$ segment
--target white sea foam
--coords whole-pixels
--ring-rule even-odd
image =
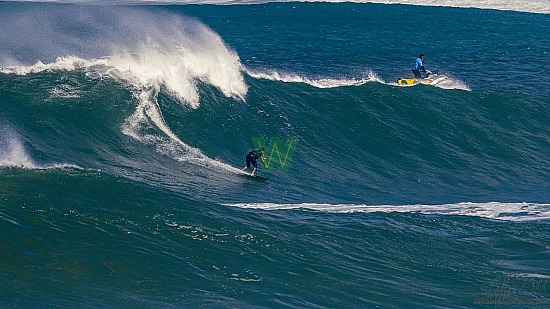
[[[247,92],[247,87],[241,74],[240,67],[240,62],[236,54],[225,47],[220,38],[212,32],[207,32],[211,39],[207,42],[190,42],[188,46],[179,46],[173,49],[161,49],[157,47],[143,49],[137,54],[119,54],[106,59],[106,74],[130,85],[139,103],[132,115],[125,120],[122,130],[126,134],[143,143],[156,145],[158,151],[179,161],[190,162],[220,170],[225,170],[238,173],[240,170],[215,160],[209,158],[198,149],[190,146],[181,140],[170,128],[165,121],[157,101],[158,95],[161,89],[165,91],[178,101],[194,109],[199,107],[200,99],[197,84],[201,82],[217,87],[224,95],[243,101]],[[147,132],[151,125],[162,131],[164,135],[152,134]]]
[[[450,77],[448,76],[442,75],[438,78],[434,79],[434,81],[430,84],[433,86],[444,89],[456,89],[468,91],[472,91],[471,90],[467,84],[462,81],[455,78]]]
[[[431,86],[437,87],[443,89],[449,89],[447,90],[455,89],[469,91],[471,91],[470,87],[464,82],[458,79],[442,74],[438,75],[440,76],[434,78],[431,83]],[[407,87],[411,87],[420,85],[422,84],[406,85],[398,85],[397,82],[383,82],[386,84],[394,86]]]
[[[190,146],[181,140],[170,128],[165,121],[157,101],[159,92],[163,90],[180,102],[194,109],[199,107],[200,101],[198,83],[204,83],[218,88],[225,96],[244,101],[248,89],[241,73],[241,65],[238,56],[226,47],[219,36],[205,26],[194,22],[194,29],[200,28],[200,33],[192,37],[181,34],[182,45],[173,46],[157,44],[143,48],[136,54],[117,54],[107,59],[107,74],[130,85],[139,103],[132,115],[125,120],[122,130],[126,134],[144,143],[156,145],[158,152],[170,156],[178,161],[191,162],[216,169],[229,171],[237,173],[241,171],[228,165],[209,158],[198,149]],[[148,128],[153,125],[165,134],[163,135],[148,133]]]
[[[312,210],[336,213],[371,213],[382,212],[384,213],[397,212],[431,214],[473,216],[499,220],[514,221],[550,220],[550,204],[522,203],[502,203],[498,202],[480,203],[476,203],[464,202],[464,203],[433,205],[372,205],[350,204],[321,204],[313,203],[291,204],[263,203],[243,203],[225,204],[229,206],[267,210],[311,209]]]
[[[266,71],[251,70],[247,68],[246,73],[252,77],[258,79],[262,79],[275,81],[279,81],[287,83],[304,83],[319,88],[332,88],[346,86],[358,86],[370,82],[383,82],[375,73],[369,70],[359,78],[310,78],[291,73],[282,73],[274,70]]]
[[[66,56],[62,57],[58,57],[55,62],[49,63],[44,63],[40,61],[32,65],[28,66],[11,66],[0,68],[0,72],[7,74],[25,75],[38,73],[50,71],[73,71],[79,69],[87,69],[93,66],[105,64],[105,60],[101,59],[95,60],[88,60],[84,59],[74,56]]]

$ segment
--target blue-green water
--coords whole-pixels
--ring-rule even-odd
[[[0,6],[0,165],[0,307],[157,308],[401,308],[544,307],[550,305],[550,148],[549,15],[506,11],[376,4],[278,3],[252,5],[95,6],[2,2]],[[259,169],[268,182],[245,177],[239,172],[254,137],[298,140],[288,171]],[[425,66],[446,78],[440,85],[401,87],[394,82],[400,77],[411,77],[412,62],[419,53],[425,53]]]

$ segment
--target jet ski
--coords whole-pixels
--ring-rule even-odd
[[[448,77],[441,75],[437,74],[440,73],[437,71],[433,72],[427,71],[426,75],[422,78],[418,79],[419,78],[398,78],[397,83],[398,85],[403,86],[410,86],[419,84],[432,85],[434,86],[448,79]]]

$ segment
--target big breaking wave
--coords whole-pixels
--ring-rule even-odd
[[[83,71],[91,78],[111,78],[121,82],[131,89],[138,102],[134,112],[122,124],[122,132],[143,143],[156,145],[158,151],[180,161],[192,161],[211,168],[239,173],[238,169],[209,158],[198,149],[191,147],[177,137],[165,122],[156,99],[161,90],[169,94],[185,106],[194,109],[200,105],[198,83],[205,83],[219,89],[225,96],[244,101],[248,90],[241,72],[240,58],[227,47],[219,36],[200,22],[164,12],[161,18],[154,13],[131,8],[87,8],[88,19],[82,19],[79,9],[71,8],[64,12],[54,11],[68,23],[74,22],[83,23],[80,27],[103,29],[89,37],[75,39],[71,34],[58,29],[54,21],[44,16],[52,13],[36,10],[15,12],[6,17],[3,22],[18,21],[19,42],[11,44],[7,37],[0,37],[0,42],[4,44],[0,57],[18,63],[26,61],[18,58],[17,50],[21,42],[31,42],[36,49],[36,57],[49,57],[48,53],[60,46],[73,46],[73,50],[65,51],[69,56],[58,57],[54,62],[44,64],[41,60],[30,66],[20,65],[4,67],[0,71],[5,74],[27,75],[50,71]],[[9,152],[3,153],[0,162],[2,166],[22,165],[31,168],[35,167],[15,134],[5,134]],[[86,59],[86,50],[112,50],[112,54],[97,58]],[[48,21],[36,32],[31,31],[35,24],[35,20]],[[151,125],[162,131],[163,135],[146,133]],[[113,28],[107,28],[100,22],[108,18]],[[58,88],[52,96],[60,96]],[[53,42],[48,41],[43,38],[56,38]],[[129,36],[132,40],[118,40]],[[142,26],[136,25],[136,16]]]
[[[134,112],[123,123],[121,131],[142,143],[155,145],[158,151],[179,161],[196,163],[216,169],[240,173],[238,169],[209,158],[198,149],[190,146],[181,140],[166,123],[157,102],[158,95],[163,90],[179,102],[194,109],[200,106],[198,83],[204,83],[218,88],[225,96],[244,102],[248,89],[243,77],[243,72],[256,79],[265,79],[290,83],[305,83],[318,88],[325,88],[361,85],[368,82],[386,83],[369,69],[361,78],[310,78],[292,74],[279,73],[275,71],[256,71],[245,68],[236,53],[227,47],[221,38],[209,28],[198,21],[163,12],[161,18],[155,13],[129,7],[123,8],[88,7],[86,13],[88,18],[83,19],[79,10],[73,7],[62,12],[54,10],[53,15],[62,17],[69,24],[78,22],[80,28],[101,30],[85,38],[75,38],[65,29],[61,30],[47,15],[52,13],[34,9],[2,14],[3,23],[16,23],[19,40],[15,43],[7,37],[0,37],[0,42],[4,46],[0,54],[0,59],[9,59],[11,63],[20,63],[26,60],[17,58],[18,44],[32,43],[35,49],[35,57],[48,58],[62,46],[67,56],[58,57],[54,62],[46,63],[39,61],[32,65],[17,65],[0,68],[1,73],[18,75],[37,74],[47,71],[85,71],[89,77],[110,78],[120,81],[131,89],[138,102]],[[79,95],[70,90],[54,88],[51,97]],[[90,57],[86,54],[89,49],[108,54],[101,57]],[[147,129],[151,124],[162,131],[162,135],[147,133]],[[113,28],[105,27],[100,21],[109,19]],[[43,24],[35,31],[37,20]],[[19,148],[14,146],[9,149],[24,150],[18,143]],[[32,166],[30,159],[25,159],[28,166]],[[140,20],[140,25],[136,24],[135,18]],[[10,165],[7,160],[3,165]]]

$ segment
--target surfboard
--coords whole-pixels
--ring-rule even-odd
[[[265,182],[263,181],[268,181],[269,179],[265,177],[257,175],[252,176],[251,174],[247,173],[243,174],[239,174],[239,176],[249,179],[255,180],[256,181],[260,181]]]

